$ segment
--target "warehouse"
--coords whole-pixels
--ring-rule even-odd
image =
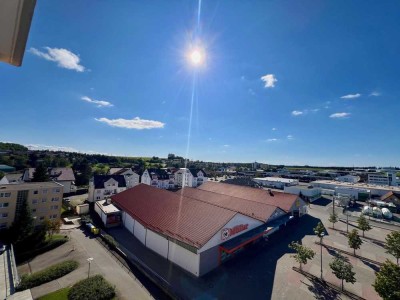
[[[302,197],[302,199],[303,199],[309,202],[312,202],[321,198],[322,189],[317,187],[301,185],[295,185],[297,186],[292,186],[284,187],[284,192],[286,193],[298,195]]]
[[[276,177],[266,177],[264,178],[254,178],[253,181],[260,185],[272,188],[280,189],[284,189],[284,187],[298,185],[299,181],[296,179],[291,179]]]
[[[226,260],[234,257],[236,253],[257,240],[265,237],[286,224],[297,210],[299,215],[306,212],[302,208],[304,203],[297,196],[281,193],[262,195],[266,198],[273,198],[282,203],[283,208],[270,204],[273,200],[265,201],[261,199],[255,201],[202,190],[195,188],[184,188],[182,192],[172,192],[141,184],[111,197],[112,201],[122,212],[122,223],[140,242],[150,249],[196,276],[201,276],[215,268]],[[231,187],[236,187],[228,184],[216,184]]]

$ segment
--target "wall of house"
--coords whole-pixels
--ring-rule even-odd
[[[148,229],[147,228],[146,245],[146,246],[157,253],[165,258],[169,257],[168,256],[168,241],[167,239],[152,231]]]
[[[129,231],[133,234],[134,233],[134,229],[135,221],[128,213],[124,212],[123,213],[123,223],[124,225],[127,229]]]

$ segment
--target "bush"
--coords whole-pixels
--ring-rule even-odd
[[[51,281],[59,278],[71,272],[76,269],[80,264],[76,261],[68,260],[70,261],[65,261],[54,265],[47,268],[41,271],[34,273],[30,275],[24,275],[21,277],[21,281],[17,288],[17,291],[21,291],[23,290],[32,288]]]
[[[105,242],[107,243],[110,248],[114,249],[119,246],[118,245],[118,244],[113,237],[107,234],[104,234],[102,237]]]
[[[115,294],[115,288],[109,283],[100,275],[96,275],[94,276],[80,281],[73,285],[68,295],[68,300],[83,300],[81,299],[90,300],[109,300],[114,298]]]

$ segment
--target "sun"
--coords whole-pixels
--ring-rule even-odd
[[[194,49],[192,50],[191,50],[188,56],[189,62],[194,66],[199,66],[203,64],[204,62],[205,56],[203,51],[199,49]]]

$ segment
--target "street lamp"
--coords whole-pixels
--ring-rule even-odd
[[[93,260],[93,258],[91,257],[87,259],[88,263],[88,279],[90,275],[90,269],[91,263]]]
[[[320,243],[321,249],[320,247],[321,251],[321,270],[320,268],[321,276],[321,281],[323,278],[323,274],[322,259],[322,242],[324,235],[324,233],[322,233],[319,235],[320,239]]]

